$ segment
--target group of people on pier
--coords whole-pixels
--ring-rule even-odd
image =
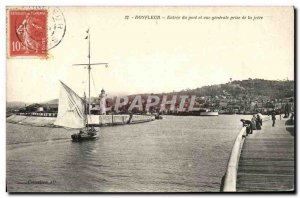
[[[262,119],[260,115],[258,114],[254,114],[251,120],[247,120],[241,119],[242,124],[243,122],[243,127],[246,127],[246,134],[249,135],[247,134],[252,134],[253,132],[253,130],[261,130],[262,123]]]
[[[246,127],[247,133],[245,134],[249,135],[247,134],[252,134],[253,132],[253,130],[261,130],[262,122],[261,114],[256,114],[256,115],[254,114],[251,120],[245,120],[243,119],[239,120],[243,123],[243,127]],[[275,125],[276,116],[275,112],[272,112],[271,116],[272,122],[272,127],[276,126]]]

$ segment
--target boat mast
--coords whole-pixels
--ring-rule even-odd
[[[90,44],[90,34],[89,29],[86,31],[88,35],[87,35],[85,39],[88,39],[88,63],[86,64],[73,64],[73,66],[87,66],[88,72],[88,82],[89,80],[88,84],[89,88],[88,86],[89,91],[88,108],[88,115],[92,114],[90,112],[91,101],[90,92],[90,77],[91,69],[92,69],[91,65],[105,65],[105,67],[108,67],[108,63],[91,63],[91,59]],[[87,125],[88,123],[88,118],[87,120]]]
[[[90,34],[88,29],[88,61],[89,59],[88,68],[88,72],[89,86],[89,104],[88,108],[89,106],[88,110],[89,112],[88,112],[90,116],[90,108],[91,103],[90,94],[90,72],[91,68],[90,59],[91,58],[90,53]]]

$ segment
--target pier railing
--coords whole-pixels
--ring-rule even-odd
[[[242,149],[246,133],[246,127],[243,127],[236,138],[232,149],[228,163],[226,172],[224,176],[222,192],[235,192],[236,190],[237,173],[239,161],[241,150]]]

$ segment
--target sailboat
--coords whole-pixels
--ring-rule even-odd
[[[93,127],[89,127],[88,120],[87,108],[85,99],[83,99],[78,95],[70,88],[67,85],[60,81],[61,82],[61,86],[59,99],[59,103],[57,119],[54,123],[54,125],[60,126],[73,129],[80,129],[79,133],[72,134],[71,137],[74,141],[91,140],[96,138],[97,132]]]
[[[90,110],[91,105],[90,88],[90,79],[91,65],[104,65],[107,67],[108,63],[91,63],[90,58],[91,58],[90,53],[90,35],[89,30],[87,30],[88,36],[84,39],[88,39],[89,43],[88,48],[88,58],[89,60],[87,64],[73,64],[73,66],[87,66],[88,71],[89,87],[89,93],[88,102],[86,101],[86,97],[82,98],[71,89],[67,85],[60,81],[61,82],[61,86],[59,100],[58,113],[56,121],[55,120],[54,125],[75,129],[79,129],[79,132],[71,135],[72,140],[74,141],[93,140],[97,138],[97,134],[98,130],[95,129],[89,122],[88,117],[91,115]]]

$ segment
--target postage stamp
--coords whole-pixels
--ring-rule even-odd
[[[25,56],[47,57],[49,50],[53,48],[58,45],[61,41],[65,33],[66,28],[65,21],[64,17],[61,11],[57,8],[53,8],[41,9],[12,9],[8,11],[9,23],[8,21],[9,39],[9,53],[10,57]]]
[[[10,42],[9,40],[10,48],[10,56],[43,56],[47,55],[47,18],[48,14],[47,10],[10,10],[9,13],[10,22],[9,20],[10,36]]]

